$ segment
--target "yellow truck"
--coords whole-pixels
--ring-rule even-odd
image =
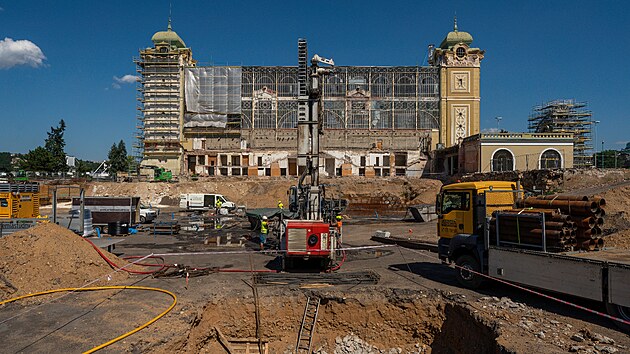
[[[526,208],[517,204],[525,200],[517,182],[499,181],[482,181],[450,184],[443,186],[436,198],[438,245],[439,258],[445,263],[456,263],[456,278],[461,285],[470,288],[477,288],[485,279],[495,278],[510,282],[598,301],[605,305],[610,315],[626,321],[615,323],[626,330],[630,329],[630,251],[603,248],[597,251],[575,251],[570,245],[568,250],[550,250],[548,244],[555,237],[554,230],[545,229],[545,225],[552,225],[551,217],[547,210]],[[526,235],[520,231],[523,224],[542,226],[536,229]],[[518,215],[518,221],[514,223],[514,215]],[[546,214],[550,219],[545,221]]]

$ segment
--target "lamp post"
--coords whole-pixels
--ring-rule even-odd
[[[602,168],[603,170],[604,166],[604,145],[605,141],[603,140],[602,139],[601,146],[602,144],[601,153],[600,151],[601,155],[600,157]]]
[[[594,156],[594,167],[597,168],[597,125],[601,122],[597,120],[595,121],[594,122],[595,129],[594,140],[594,151],[595,149]]]
[[[500,122],[503,118],[501,116],[496,116],[498,117],[495,117],[496,122],[497,120],[497,132],[500,133],[501,131],[499,127],[500,127]]]

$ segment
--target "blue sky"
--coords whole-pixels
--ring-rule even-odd
[[[453,26],[453,15],[457,13],[459,30],[471,33],[474,39],[473,46],[487,50],[481,71],[481,129],[497,128],[496,116],[503,117],[499,127],[513,131],[527,131],[527,118],[533,106],[554,99],[572,98],[587,102],[595,120],[601,121],[598,128],[598,148],[622,148],[630,140],[628,104],[630,100],[630,40],[630,1],[350,1],[213,1],[172,1],[172,27],[193,51],[193,55],[201,64],[234,65],[296,65],[296,44],[299,37],[308,39],[309,52],[333,58],[338,65],[426,65],[427,45],[440,43]],[[0,112],[1,130],[0,151],[25,152],[43,144],[47,131],[63,118],[66,122],[66,152],[83,159],[100,160],[105,158],[112,144],[124,138],[130,151],[136,122],[136,93],[134,84],[114,79],[136,74],[133,60],[140,48],[149,47],[152,34],[167,27],[169,0],[141,1],[0,1]]]

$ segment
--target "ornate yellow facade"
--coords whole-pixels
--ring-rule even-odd
[[[455,21],[454,30],[447,35],[438,48],[432,51],[431,64],[440,67],[440,125],[437,140],[442,147],[447,147],[459,144],[464,138],[480,133],[480,64],[484,56],[484,51],[478,48],[471,47],[472,41],[472,36],[466,32],[459,32]]]

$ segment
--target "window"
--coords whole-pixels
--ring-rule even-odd
[[[8,207],[8,200],[5,198],[0,198],[0,207]]]
[[[470,206],[470,192],[444,192],[442,200],[442,208],[441,210],[442,214],[446,214],[454,210],[469,210]]]
[[[458,58],[463,58],[466,54],[466,49],[462,47],[458,47],[456,50],[456,54]]]
[[[514,163],[513,165],[514,159],[512,153],[508,150],[502,149],[495,151],[495,152],[492,158],[492,171],[510,171],[514,170]]]
[[[561,156],[559,152],[555,150],[547,150],[542,153],[540,160],[540,169],[557,169],[561,168]]]

